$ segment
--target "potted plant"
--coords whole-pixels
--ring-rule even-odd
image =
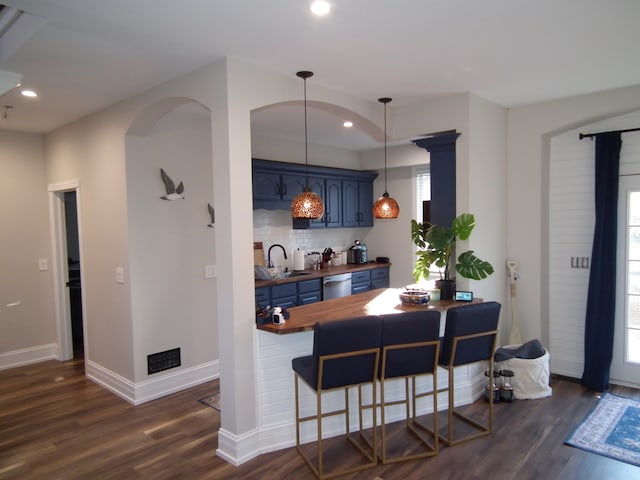
[[[441,289],[441,300],[452,299],[455,291],[455,272],[466,279],[481,280],[492,274],[494,270],[491,264],[476,257],[471,249],[458,255],[457,260],[453,257],[457,240],[467,240],[475,226],[475,219],[473,215],[468,213],[462,213],[454,219],[449,227],[426,223],[419,223],[415,220],[411,220],[412,236],[413,243],[418,247],[417,258],[413,272],[414,280],[419,283],[421,279],[428,280],[430,273],[430,268],[434,265],[439,269],[440,279],[436,281],[436,287]]]

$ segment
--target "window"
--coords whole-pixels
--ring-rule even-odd
[[[414,167],[415,187],[416,195],[415,197],[416,201],[415,205],[414,218],[420,223],[424,222],[423,211],[423,202],[430,200],[431,191],[430,190],[430,166],[428,165]]]

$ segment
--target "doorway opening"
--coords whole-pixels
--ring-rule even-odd
[[[77,181],[73,181],[49,186],[50,202],[50,211],[52,230],[54,287],[56,302],[56,311],[58,342],[58,360],[86,359],[86,331],[84,309],[85,302],[82,288],[83,282],[81,254],[79,185]]]
[[[76,190],[64,192],[63,196],[65,216],[67,261],[67,280],[66,284],[70,308],[70,323],[71,329],[73,358],[82,358],[84,355],[84,337],[82,303],[81,270],[78,230],[77,199]]]

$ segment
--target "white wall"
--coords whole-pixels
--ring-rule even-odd
[[[382,256],[389,257],[392,264],[390,271],[390,285],[395,288],[415,283],[412,275],[415,259],[415,247],[411,239],[411,230],[410,225],[411,219],[416,218],[415,207],[416,203],[415,180],[413,176],[413,166],[429,164],[430,155],[425,149],[416,146],[407,139],[405,145],[395,145],[399,142],[392,137],[388,142],[395,144],[387,148],[387,191],[398,203],[400,207],[400,213],[397,219],[374,219],[374,229],[365,237],[371,257]],[[376,169],[381,173],[374,182],[374,201],[384,193],[384,149],[376,149],[363,152],[360,157],[364,169]]]
[[[125,138],[128,131],[137,119],[142,125],[134,124],[139,131],[151,126],[166,112],[153,110],[156,104],[170,111],[171,106],[160,104],[161,99],[189,98],[211,109],[215,103],[213,97],[215,83],[214,67],[209,67],[187,75],[127,100],[46,135],[46,148],[48,183],[79,179],[82,194],[78,199],[82,216],[80,236],[83,245],[84,291],[86,298],[86,322],[87,362],[89,375],[109,386],[130,401],[136,401],[140,385],[136,384],[136,365],[146,361],[146,351],[142,360],[134,354],[135,331],[131,303],[131,292],[130,251],[128,227],[128,209]],[[116,283],[115,272],[116,267],[123,267],[125,274],[125,284]],[[190,361],[210,355],[210,353],[193,355]],[[205,174],[202,181],[211,180],[211,174]],[[142,116],[148,125],[138,119]],[[209,136],[212,130],[208,124]]]
[[[39,135],[0,131],[0,178],[4,179],[0,193],[0,217],[2,221],[0,232],[0,333],[0,369],[53,357],[57,340],[54,314],[46,172],[43,137]],[[38,265],[39,258],[47,260],[49,270],[40,271]]]
[[[120,109],[114,108],[108,111],[77,122],[45,136],[48,183],[66,182],[75,179],[79,181],[81,191],[77,199],[81,218],[79,235],[82,246],[83,292],[86,302],[84,317],[86,325],[84,340],[87,352],[86,363],[98,365],[107,371],[133,381],[133,334],[131,322],[127,230],[127,200],[125,178],[124,134],[126,130]],[[116,284],[115,267],[124,267],[125,285]]]
[[[519,262],[518,299],[518,316],[524,340],[538,338],[548,345],[549,338],[548,272],[548,238],[549,144],[551,136],[606,118],[634,111],[640,108],[640,85],[598,93],[509,109],[507,126],[508,190],[508,256]]]
[[[206,203],[213,203],[213,178],[211,156],[211,131],[209,114],[201,107],[200,114],[175,109],[163,116],[147,136],[141,137],[127,136],[127,167],[128,227],[130,243],[131,295],[134,339],[135,382],[148,379],[146,355],[180,347],[182,366],[175,370],[153,374],[153,379],[218,359],[218,324],[216,316],[216,278],[205,279],[205,265],[215,265],[215,231],[208,226],[210,219]],[[169,202],[160,198],[165,192],[159,169],[163,168],[177,185],[182,181],[185,187],[184,199]]]
[[[458,213],[465,212],[474,213],[476,226],[466,246],[464,241],[459,252],[468,249],[473,250],[478,257],[492,264],[495,270],[492,275],[480,281],[462,279],[457,281],[458,288],[472,290],[478,297],[499,301],[502,305],[500,326],[503,345],[510,323],[509,319],[510,307],[507,294],[508,283],[506,270],[507,250],[506,226],[507,218],[507,186],[506,182],[507,170],[506,143],[507,128],[506,124],[507,114],[506,109],[471,94],[470,101],[469,155],[467,168],[462,160],[457,166]]]
[[[551,367],[554,372],[576,378],[581,378],[584,365],[584,327],[589,277],[589,269],[571,268],[571,257],[591,257],[595,218],[594,205],[594,189],[595,141],[587,139],[579,140],[579,133],[591,133],[640,127],[640,111],[580,127],[552,138],[550,148],[549,224],[549,250],[548,267],[550,272],[548,285],[549,305],[549,349],[553,354],[551,358]],[[640,132],[622,134],[622,146],[620,154],[620,173],[624,175],[640,173]],[[624,272],[618,271],[619,278],[624,281]]]
[[[251,154],[253,158],[285,162],[305,164],[305,150],[304,139],[300,142],[295,142],[256,135],[252,135],[251,144]],[[356,169],[360,169],[360,156],[358,152],[326,146],[315,145],[310,143],[308,146],[308,151],[309,165],[318,165],[339,168]]]

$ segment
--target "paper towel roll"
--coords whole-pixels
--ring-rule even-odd
[[[293,269],[297,271],[300,271],[305,269],[305,258],[304,251],[298,249],[293,252]]]

